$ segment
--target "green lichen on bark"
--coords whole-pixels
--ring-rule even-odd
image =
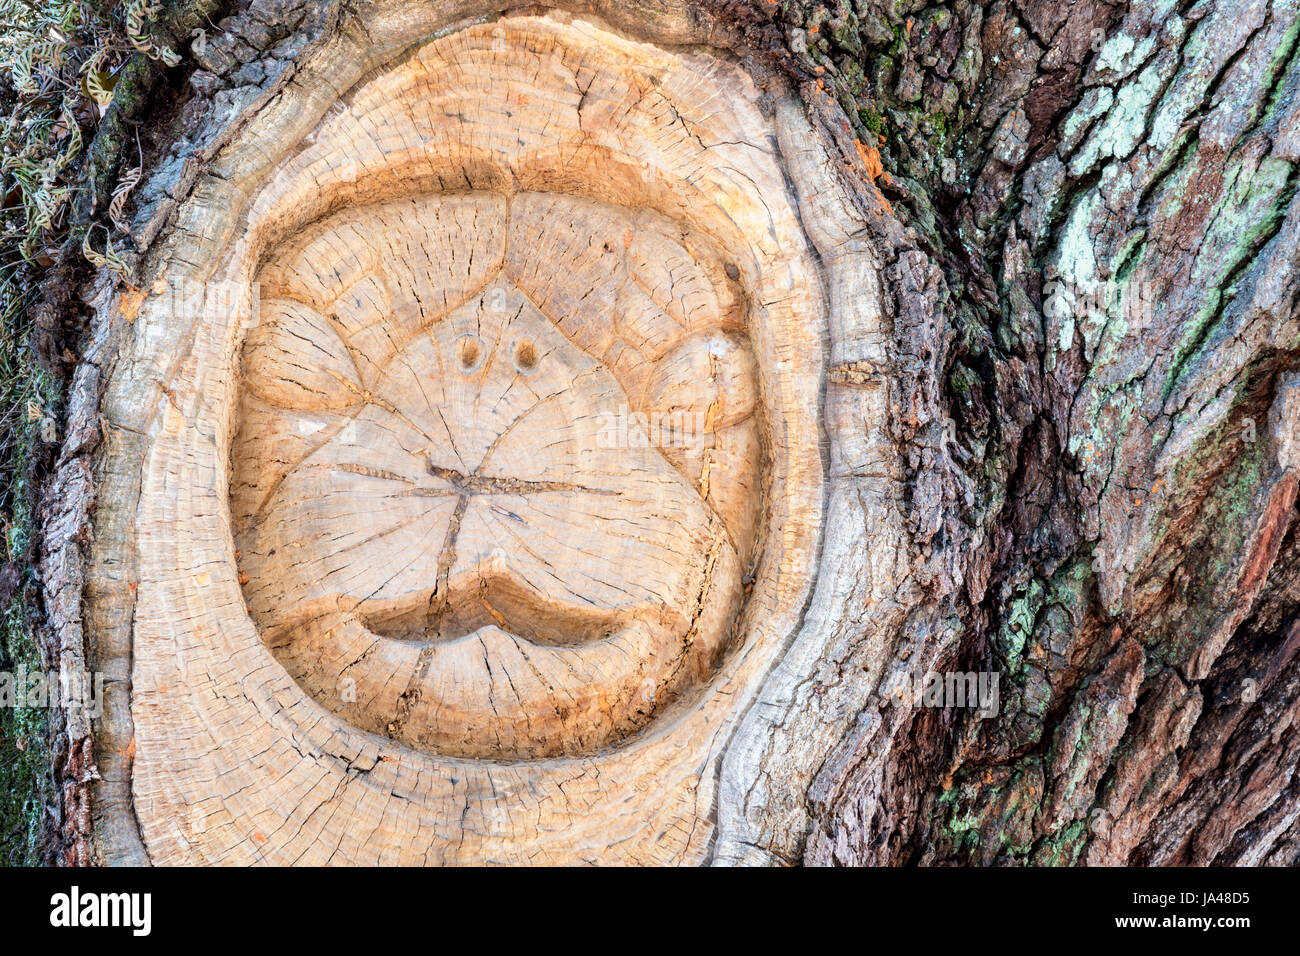
[[[29,362],[16,345],[26,330],[19,299],[6,311],[4,332],[0,336],[0,408],[4,409],[0,466],[0,518],[4,530],[3,557],[0,569],[0,673],[41,671],[42,659],[33,636],[35,582],[30,560],[36,549],[33,481],[42,425],[51,420],[57,395],[47,376]],[[16,701],[0,703],[0,865],[32,864],[42,860],[42,837],[53,790],[47,714],[43,709],[13,706]]]
[[[45,862],[46,845],[45,834],[55,797],[51,772],[52,758],[49,745],[48,711],[43,708],[5,706],[0,713],[0,865],[33,865]],[[4,612],[0,630],[0,669],[10,673],[34,672],[40,669],[40,655],[33,641],[25,602],[13,598]]]

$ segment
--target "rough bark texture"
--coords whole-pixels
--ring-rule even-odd
[[[909,641],[963,666],[1001,670],[1010,685],[997,720],[960,719],[953,710],[865,714],[814,779],[811,833],[781,835],[807,862],[1288,863],[1295,860],[1296,677],[1293,570],[1296,297],[1297,11],[1288,4],[996,4],[859,12],[903,28],[872,74],[878,112],[898,123],[887,159],[909,194],[898,203],[919,234],[910,274],[929,268],[928,325],[896,324],[900,350],[924,362],[902,420],[955,419],[954,468],[912,453],[912,506],[918,546],[931,548],[927,586],[934,605],[913,616]],[[955,174],[934,161],[936,145],[956,158]],[[895,298],[901,318],[914,304]]]
[[[832,328],[821,411],[828,430],[822,554],[808,606],[718,754],[706,852],[683,858],[756,863],[1294,864],[1300,856],[1297,709],[1300,704],[1300,548],[1295,531],[1300,422],[1296,167],[1300,138],[1299,17],[1294,3],[795,3],[693,4],[686,15],[652,4],[619,4],[605,14],[638,36],[729,50],[754,74],[793,86],[823,152],[813,159],[852,192],[853,208],[828,215],[844,232],[817,240],[825,265],[856,243],[870,245],[886,339],[845,345]],[[69,392],[67,437],[48,486],[42,579],[57,653],[110,667],[116,715],[128,715],[135,569],[90,543],[122,540],[134,515],[96,502],[97,487],[129,488],[141,475],[112,473],[139,434],[100,427],[102,379],[119,369],[136,295],[102,276],[85,295],[93,318]],[[294,76],[300,58],[358,30],[356,13],[340,3],[259,3],[234,5],[192,58],[144,89],[134,108],[147,119],[147,176],[130,209],[141,277],[209,163]],[[149,859],[131,830],[132,727],[112,720],[96,730],[65,729],[63,857],[70,862]],[[900,706],[915,672],[994,671],[1002,676],[999,714]],[[67,274],[52,277],[45,306],[68,320]],[[94,634],[82,630],[83,604],[91,606]],[[94,840],[88,802],[97,775]]]

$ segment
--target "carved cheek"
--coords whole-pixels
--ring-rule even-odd
[[[741,336],[714,331],[692,335],[657,363],[647,385],[646,403],[663,427],[680,429],[680,434],[670,432],[668,441],[663,442],[665,455],[694,486],[727,526],[743,564],[750,560],[757,534],[761,496],[762,448],[758,413],[757,373],[753,356]]]

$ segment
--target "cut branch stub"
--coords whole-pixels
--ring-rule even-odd
[[[257,106],[187,200],[155,253],[156,271],[108,387],[103,411],[121,439],[109,443],[100,528],[91,609],[101,648],[131,665],[130,700],[111,699],[100,748],[117,755],[99,789],[106,857],[164,862],[699,862],[709,853],[723,752],[785,646],[829,634],[798,635],[817,567],[824,504],[823,433],[876,460],[880,392],[847,393],[823,421],[825,361],[880,361],[873,263],[847,210],[853,208],[800,104],[771,76],[762,111],[753,78],[721,54],[669,51],[559,12],[447,29],[457,19],[424,3],[364,7],[365,30],[347,31],[303,61],[278,97]],[[707,41],[683,5],[662,17],[680,50],[700,51]]]

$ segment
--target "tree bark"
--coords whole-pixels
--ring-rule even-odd
[[[79,239],[49,268],[35,316],[46,361],[72,346],[58,453],[43,477],[42,639],[49,664],[108,675],[103,718],[62,711],[54,732],[59,824],[50,851],[65,862],[560,861],[788,864],[1290,865],[1300,857],[1300,550],[1295,527],[1300,438],[1298,15],[1295,2],[717,2],[606,2],[549,12],[485,3],[363,5],[257,0],[162,15],[153,36],[186,55],[170,69],[142,57],[77,171],[100,195],[78,218],[100,217],[135,144],[122,124],[140,123],[144,175],[125,206],[131,249],[118,273],[78,264]],[[557,451],[547,442],[514,450],[510,475],[453,469],[430,450],[427,474],[405,476],[380,436],[329,445],[324,455],[358,482],[400,481],[458,504],[421,534],[449,543],[401,596],[361,577],[349,624],[291,614],[354,592],[325,589],[337,548],[301,566],[283,550],[332,532],[334,518],[302,503],[354,493],[267,465],[299,441],[298,419],[379,407],[373,429],[422,433],[456,398],[428,399],[413,382],[391,395],[346,359],[381,346],[300,348],[330,321],[365,329],[363,303],[343,308],[342,249],[421,231],[408,248],[436,249],[448,191],[470,196],[478,238],[501,226],[501,295],[516,326],[474,324],[476,342],[508,342],[518,375],[533,369],[518,350],[564,333],[543,356],[572,355],[552,390],[591,410],[653,378],[708,418],[714,465],[606,462],[589,472],[527,470]],[[451,581],[471,548],[476,497],[557,495],[555,540],[622,517],[591,491],[596,473],[652,502],[642,513],[662,523],[551,563],[624,590],[666,579],[657,597],[626,604],[569,580],[585,610],[498,578],[462,592]],[[664,235],[684,257],[643,313],[671,316],[674,282],[709,299],[703,318],[681,319],[679,370],[647,345],[666,325],[638,331],[641,359],[620,367],[601,336],[632,309],[605,320],[531,280],[538,255],[568,282],[624,236]],[[574,641],[589,626],[691,651],[668,668],[591,665],[598,677],[542,676],[536,698],[509,680],[516,713],[477,692],[501,670],[505,644],[453,661],[454,640],[498,625],[536,649]],[[528,166],[452,149],[425,128],[418,163],[387,144],[443,95],[464,122],[526,138],[568,135],[557,109],[575,88],[574,152]],[[274,296],[255,307],[209,298],[243,256]],[[952,675],[996,678],[996,704],[970,707],[925,692]],[[353,700],[332,698],[373,633],[403,648],[359,676]],[[452,48],[520,58],[521,77],[454,71]],[[484,361],[452,312],[433,343],[474,371]],[[183,278],[204,282],[205,306],[185,317],[173,294]],[[669,129],[649,177],[622,160]],[[606,102],[654,117],[626,139]],[[547,207],[472,197],[500,194],[581,196]],[[371,536],[359,566],[375,570],[398,544]],[[634,264],[621,288],[660,288]],[[573,372],[596,354],[609,381]],[[381,212],[415,191],[431,205]],[[551,48],[568,75],[547,87]],[[474,395],[504,401],[486,376]],[[464,238],[428,262],[455,261]],[[559,682],[574,711],[551,707]],[[632,539],[645,553],[611,560]]]

